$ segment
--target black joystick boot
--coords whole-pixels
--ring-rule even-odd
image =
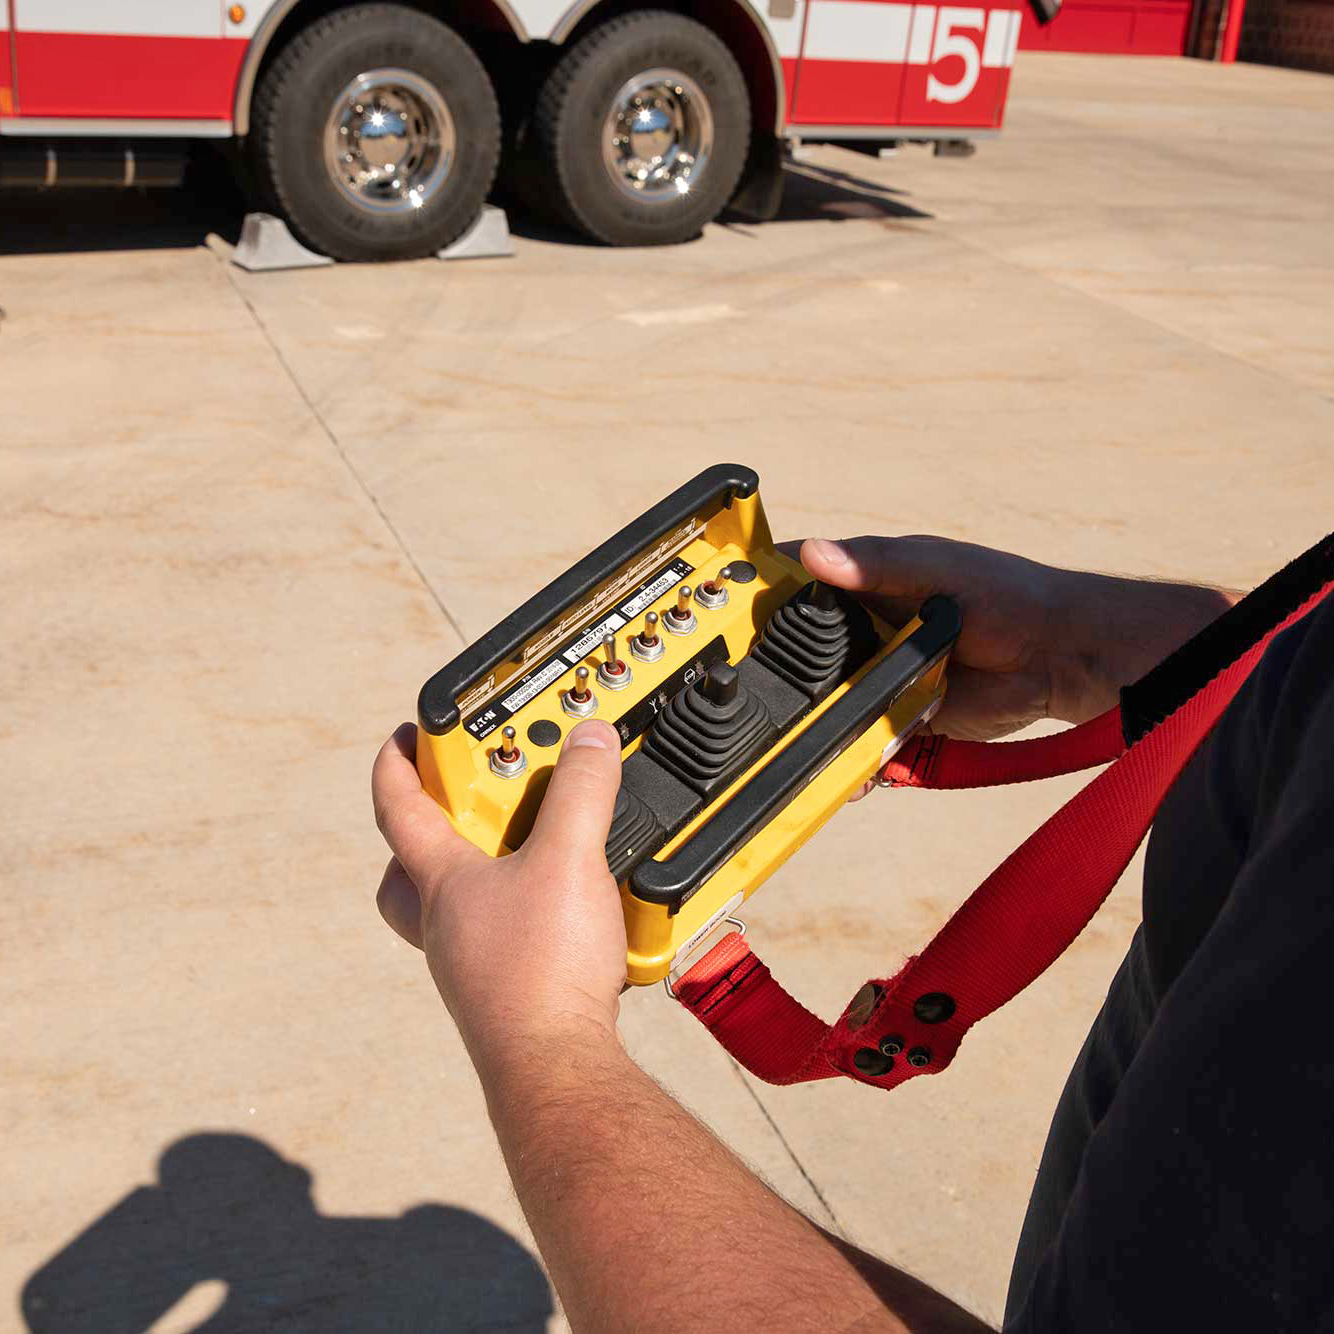
[[[711,666],[703,677],[679,692],[666,707],[643,742],[643,752],[700,794],[706,801],[756,759],[778,732],[765,702],[745,689],[735,668],[722,661]]]
[[[774,613],[751,654],[752,658],[818,702],[866,661],[877,646],[877,638],[866,611],[851,596],[817,581],[808,585]]]
[[[623,786],[618,790],[605,850],[610,871],[618,881],[623,881],[634,867],[647,856],[659,849],[665,841],[666,832],[654,812],[634,793]]]

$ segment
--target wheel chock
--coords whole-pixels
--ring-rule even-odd
[[[515,252],[505,209],[492,205],[484,205],[477,217],[465,232],[454,242],[437,252],[437,258],[444,260],[513,257]]]
[[[231,255],[231,262],[248,271],[255,272],[328,266],[335,262],[332,258],[312,251],[297,241],[281,218],[265,213],[247,213],[244,218],[241,239]]]

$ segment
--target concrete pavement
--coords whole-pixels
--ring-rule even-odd
[[[609,532],[705,464],[727,458],[756,466],[779,534],[935,531],[1090,568],[1252,583],[1329,528],[1334,410],[1333,83],[1319,75],[1188,62],[1021,56],[1005,135],[962,162],[907,149],[888,161],[824,149],[793,169],[782,219],[762,227],[730,222],[673,251],[608,252],[520,230],[515,260],[247,275],[224,264],[230,218],[174,200],[25,203],[0,222],[4,632],[0,645],[0,797],[6,817],[0,909],[0,1328],[43,1328],[193,1329],[214,1310],[225,1329],[534,1328],[559,1325],[464,1058],[417,957],[380,925],[371,900],[384,855],[368,811],[368,762],[431,671]],[[624,1028],[634,1054],[803,1209],[995,1319],[1051,1105],[1137,919],[1136,866],[1100,917],[1040,984],[973,1034],[954,1069],[887,1098],[840,1084],[773,1090],[746,1077],[655,989],[627,997]],[[922,943],[968,890],[1076,784],[982,794],[882,794],[845,812],[764,890],[747,918],[763,954],[812,1008],[834,1014],[860,982]],[[502,503],[513,516],[502,546],[493,520]]]

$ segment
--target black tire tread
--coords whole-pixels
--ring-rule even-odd
[[[572,89],[582,73],[592,63],[600,59],[607,44],[621,33],[639,28],[660,28],[664,25],[677,26],[705,35],[733,65],[744,87],[744,78],[730,50],[711,30],[697,21],[670,10],[645,9],[632,11],[602,23],[578,41],[557,63],[539,91],[533,119],[533,136],[540,156],[557,187],[548,204],[560,220],[602,244],[617,244],[614,238],[603,233],[577,204],[558,151]],[[750,126],[735,178],[729,185],[726,198],[734,194],[749,151]]]
[[[490,146],[492,166],[483,199],[491,192],[499,162],[500,140],[500,113],[490,78],[467,43],[452,29],[428,13],[398,4],[373,2],[336,9],[303,28],[288,41],[261,78],[251,105],[251,132],[248,139],[251,174],[266,209],[286,219],[296,237],[312,249],[326,249],[302,234],[275,167],[277,148],[276,137],[280,127],[273,109],[303,60],[326,40],[326,36],[363,24],[375,24],[381,31],[388,12],[433,19],[458,42],[483,74],[490,97],[495,140]],[[437,243],[445,246],[463,232],[473,219],[465,219],[454,235]],[[334,254],[341,260],[350,256]]]

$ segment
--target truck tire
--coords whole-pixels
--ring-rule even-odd
[[[263,74],[253,102],[248,154],[260,192],[306,246],[341,260],[368,261],[423,257],[455,240],[477,216],[493,181],[499,157],[500,119],[494,90],[478,57],[453,30],[429,15],[397,4],[373,3],[336,10],[297,33]]]
[[[748,94],[742,73],[727,46],[702,24],[673,12],[641,9],[611,20],[587,33],[557,62],[540,91],[528,132],[550,175],[559,216],[595,240],[612,246],[674,244],[692,238],[725,207],[736,188],[747,157],[751,123]]]

